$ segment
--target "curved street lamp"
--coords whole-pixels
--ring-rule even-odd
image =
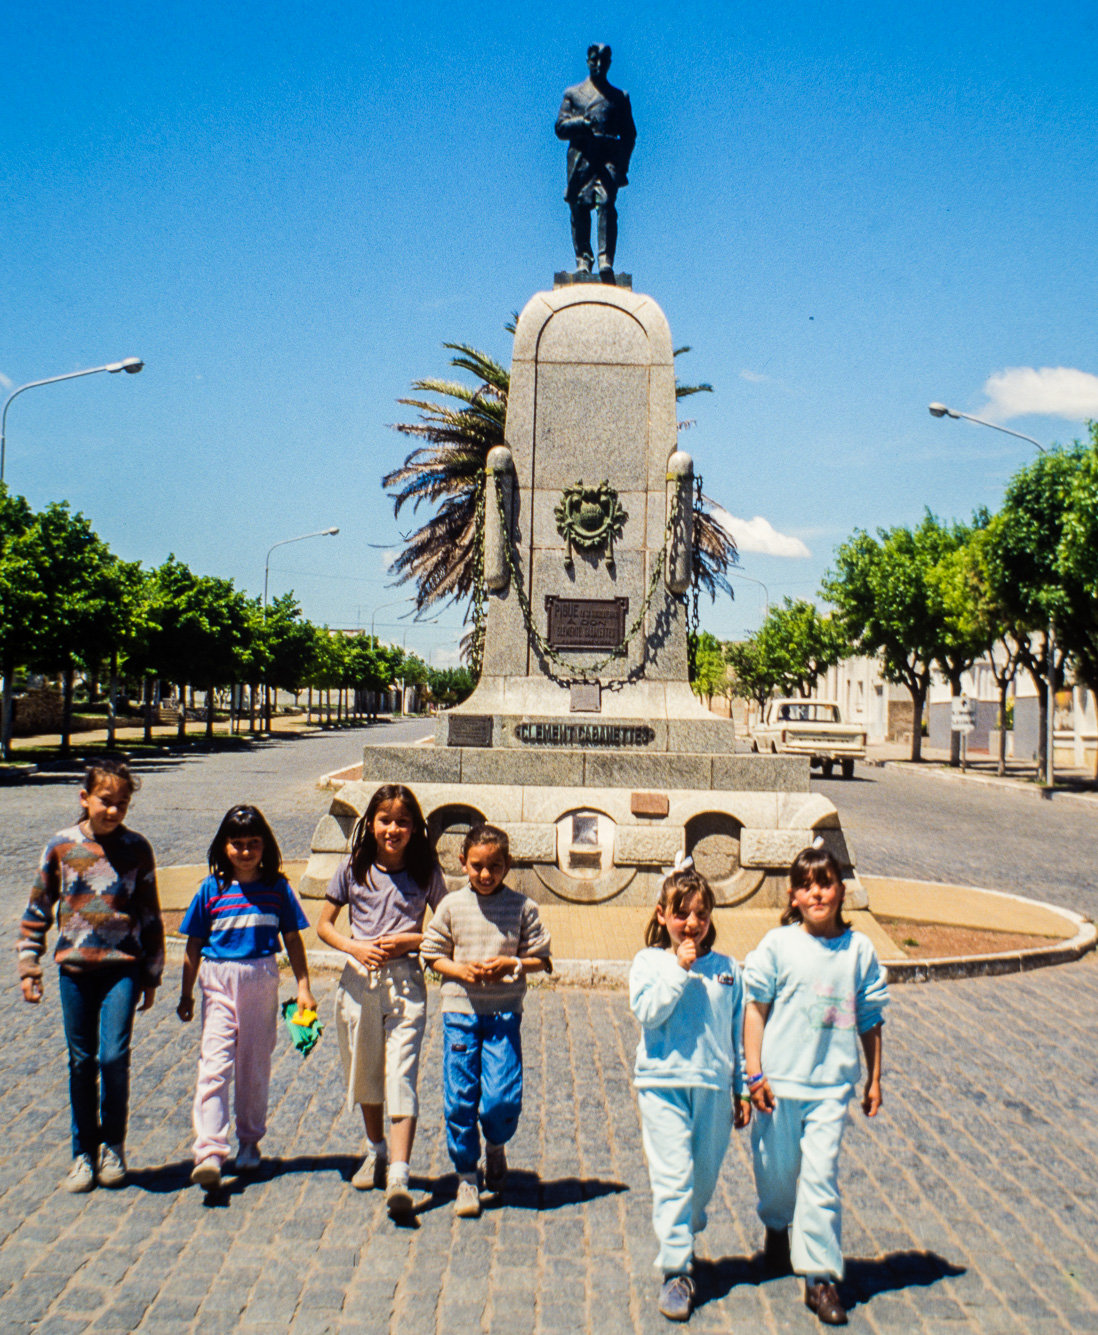
[[[0,484],[4,479],[6,447],[6,417],[9,406],[13,399],[26,390],[35,387],[105,371],[113,374],[123,371],[134,375],[143,369],[144,363],[139,357],[129,357],[117,362],[29,382],[13,390],[6,398],[0,418]]]
[[[1048,678],[1046,684],[1046,761],[1045,782],[1050,790],[1054,784],[1054,714],[1055,704],[1054,677],[1055,673],[1054,664],[1055,636],[1053,620],[1050,616],[1047,634],[1048,660]],[[950,408],[938,402],[928,404],[928,410],[933,417],[940,418],[947,416],[955,419],[962,418],[1024,440],[1032,444],[1043,454],[1047,452],[1044,446],[1034,438],[1002,426]]]
[[[323,536],[336,536],[341,531],[337,525],[326,529],[275,542],[269,549],[266,556],[265,565],[263,601],[262,605],[265,619],[268,597],[269,571],[270,554],[278,547],[300,541]],[[271,722],[271,704],[269,684],[264,683],[264,711],[266,731],[270,732]]]

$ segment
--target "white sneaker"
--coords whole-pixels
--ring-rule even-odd
[[[99,1185],[109,1188],[116,1188],[125,1184],[127,1172],[122,1145],[112,1146],[104,1144],[101,1148],[97,1179]]]
[[[373,1188],[385,1188],[388,1162],[387,1155],[370,1150],[367,1154],[362,1163],[351,1179],[351,1184],[355,1189],[363,1191]]]
[[[91,1156],[87,1154],[79,1154],[74,1158],[69,1172],[63,1180],[62,1185],[66,1191],[75,1194],[85,1193],[89,1192],[94,1188],[96,1179],[94,1167]]]
[[[480,1196],[475,1182],[462,1178],[459,1182],[454,1207],[454,1214],[459,1217],[468,1218],[480,1217],[481,1209]]]
[[[406,1165],[400,1165],[405,1171],[399,1174],[393,1171],[395,1166],[390,1166],[388,1173],[388,1181],[386,1189],[386,1206],[389,1216],[395,1218],[405,1218],[413,1213],[414,1203],[410,1192],[406,1169]]]
[[[239,1147],[235,1160],[236,1171],[243,1172],[254,1171],[259,1168],[261,1161],[261,1154],[258,1145],[243,1142]]]
[[[202,1187],[205,1191],[210,1192],[218,1190],[221,1184],[221,1164],[215,1157],[210,1157],[198,1163],[192,1171],[191,1182]]]

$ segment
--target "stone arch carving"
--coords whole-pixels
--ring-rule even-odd
[[[696,867],[712,885],[718,906],[730,906],[744,902],[757,892],[765,879],[765,873],[762,869],[742,868],[740,861],[740,839],[744,824],[726,812],[710,811],[697,814],[686,823],[686,850],[693,859]]]

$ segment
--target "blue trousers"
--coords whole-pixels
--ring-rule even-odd
[[[122,966],[75,973],[60,971],[59,991],[69,1056],[72,1150],[74,1157],[83,1153],[95,1157],[101,1144],[118,1145],[124,1143],[127,1125],[131,1034],[140,989],[135,968]]]
[[[474,1173],[480,1157],[478,1121],[487,1141],[500,1146],[512,1138],[517,1128],[522,1102],[521,1012],[480,1015],[448,1012],[443,1015],[443,1089],[448,1151],[458,1173]]]
[[[841,1201],[838,1183],[838,1162],[849,1100],[841,1098],[806,1100],[778,1095],[775,1110],[770,1115],[755,1113],[752,1122],[752,1148],[760,1219],[767,1228],[783,1230],[791,1225],[791,1256],[794,1272],[805,1275],[828,1275],[837,1280],[843,1277],[844,1265],[841,1247]]]
[[[692,1267],[695,1237],[707,1224],[706,1208],[714,1192],[732,1129],[732,1104],[730,1091],[694,1087],[643,1088],[637,1091],[642,1123],[642,1138],[648,1166],[653,1200],[652,1211],[653,1226],[661,1248],[654,1264],[666,1274],[685,1272]]]

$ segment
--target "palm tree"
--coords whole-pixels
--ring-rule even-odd
[[[456,353],[449,364],[476,377],[476,386],[432,378],[413,382],[417,394],[440,395],[456,401],[454,406],[423,398],[401,398],[397,402],[419,410],[420,422],[395,424],[393,429],[422,441],[406,458],[402,466],[384,476],[383,487],[391,493],[396,517],[410,503],[413,513],[424,503],[438,505],[433,517],[405,539],[405,548],[389,568],[399,583],[414,582],[417,615],[436,601],[461,601],[472,596],[477,576],[475,554],[479,505],[488,451],[503,442],[510,373],[489,355],[465,344],[447,343],[442,346]],[[734,539],[712,517],[709,498],[699,497],[695,504],[695,540],[699,584],[714,598],[719,590],[732,594],[725,572],[737,559]],[[709,384],[681,385],[676,381],[676,399],[713,390]],[[675,355],[690,351],[684,346]]]

